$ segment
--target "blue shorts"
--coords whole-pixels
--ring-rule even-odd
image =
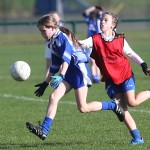
[[[76,66],[72,66],[70,65],[65,75],[65,77],[64,81],[68,82],[72,87],[72,88],[77,89],[84,86],[88,86],[88,87],[92,85],[90,78],[90,75],[91,77],[89,66],[88,68],[87,64],[83,63],[80,63]]]
[[[122,93],[126,92],[130,90],[135,90],[135,83],[134,76],[132,76],[132,77],[128,79],[122,83],[118,85],[113,83],[114,82],[106,82],[105,87],[106,90],[109,97],[112,98],[113,98],[113,95],[118,93]]]

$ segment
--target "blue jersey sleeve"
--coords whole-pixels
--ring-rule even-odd
[[[63,62],[67,62],[69,65],[71,62],[71,60],[74,49],[72,44],[72,40],[71,42],[66,35],[62,33],[60,33],[54,40],[51,44],[52,50],[52,66],[50,68],[50,72],[53,73],[57,73],[59,71],[60,67]]]
[[[58,49],[60,55],[62,60],[62,62],[68,62],[66,63],[70,64],[72,55],[74,51],[74,47],[72,41],[68,39],[68,37],[64,34],[62,33],[59,37],[59,39],[58,39],[60,43]]]
[[[51,43],[52,51],[51,55],[52,57],[52,66],[50,68],[50,72],[53,73],[57,73],[59,71],[60,67],[63,62],[67,62],[70,65],[77,65],[79,63],[85,63],[89,62],[89,58],[88,57],[84,51],[81,47],[77,48],[76,49],[72,41],[68,39],[67,35],[61,32]]]

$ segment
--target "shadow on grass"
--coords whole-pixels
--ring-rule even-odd
[[[0,149],[4,149],[2,150],[8,149],[23,148],[21,149],[28,148],[39,148],[39,150],[42,146],[42,148],[45,147],[52,147],[50,148],[55,147],[59,146],[57,147],[63,146],[61,147],[66,146],[81,145],[86,144],[86,142],[78,141],[73,141],[71,142],[50,142],[44,143],[30,144],[24,144],[10,143],[12,144],[6,143],[0,143]]]

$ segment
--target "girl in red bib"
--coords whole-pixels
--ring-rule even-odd
[[[150,89],[141,92],[136,95],[135,94],[135,83],[134,76],[129,60],[126,58],[128,57],[140,66],[141,66],[143,71],[145,74],[150,76],[150,69],[148,69],[146,62],[143,61],[130,47],[124,37],[124,34],[120,34],[116,33],[116,27],[118,22],[118,18],[116,15],[109,12],[105,12],[102,16],[101,24],[100,25],[102,32],[103,33],[96,34],[93,36],[81,41],[80,42],[85,49],[92,48],[91,54],[90,57],[92,57],[95,61],[100,70],[101,73],[103,77],[102,77],[101,81],[105,82],[106,88],[107,93],[109,97],[114,98],[120,99],[121,104],[125,112],[125,118],[124,122],[130,131],[132,137],[131,144],[141,144],[145,143],[139,132],[136,126],[135,122],[129,112],[128,113],[127,105],[133,107],[137,106],[150,98]],[[105,109],[105,102],[102,102],[104,108],[101,109]]]

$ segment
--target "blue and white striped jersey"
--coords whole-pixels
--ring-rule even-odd
[[[78,63],[85,63],[89,62],[89,59],[85,51],[80,47],[81,48],[76,48],[73,44],[73,43],[68,37],[65,33],[62,32],[58,29],[55,34],[54,33],[53,39],[50,40],[48,46],[51,50],[52,66],[50,68],[50,72],[53,73],[57,73],[59,71],[60,67],[63,62],[67,62],[68,64],[73,66],[77,66]]]

